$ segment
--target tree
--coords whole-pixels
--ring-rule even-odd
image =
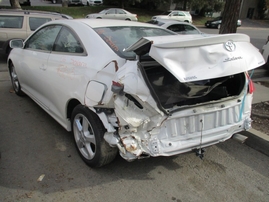
[[[267,10],[267,4],[266,0],[259,0],[257,6],[257,11],[259,19],[264,19],[265,15],[265,11]]]
[[[10,4],[13,9],[21,9],[21,7],[19,3],[19,0],[10,0]]]
[[[241,3],[242,0],[226,0],[226,1],[222,17],[222,21],[219,33],[221,34],[232,33],[236,33],[237,27],[237,21],[239,17],[239,15]]]

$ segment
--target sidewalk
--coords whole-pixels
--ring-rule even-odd
[[[254,90],[253,100],[252,104],[254,104],[262,102],[269,101],[269,88],[266,87],[262,85],[255,83],[254,82],[255,91]],[[263,133],[252,128],[248,131],[263,139],[269,142],[269,136]],[[269,83],[269,77],[265,77],[263,78],[259,78],[252,80],[255,82],[260,81],[268,81]]]

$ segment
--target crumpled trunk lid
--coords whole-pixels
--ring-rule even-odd
[[[251,70],[264,64],[264,60],[258,49],[251,44],[249,36],[242,34],[227,34],[223,35],[194,35],[180,36],[176,35],[170,36],[146,37],[142,38],[124,51],[133,51],[142,58],[146,53],[164,67],[182,83],[187,82],[197,81],[228,76]]]

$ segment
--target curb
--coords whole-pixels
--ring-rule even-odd
[[[240,132],[240,134],[245,136],[248,137],[244,143],[246,145],[266,155],[267,156],[269,156],[269,141],[266,139],[269,139],[269,135],[267,138],[266,136],[264,137],[265,134],[262,133],[258,131],[254,130],[255,133],[251,133],[254,131],[244,131]],[[259,135],[262,134],[262,136]]]

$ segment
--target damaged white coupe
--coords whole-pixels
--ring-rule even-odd
[[[81,19],[75,20],[49,22],[38,29],[26,40],[13,40],[10,44],[13,49],[8,57],[8,66],[13,87],[16,93],[21,96],[27,94],[68,131],[73,131],[75,144],[81,157],[89,166],[99,167],[111,162],[119,152],[122,157],[128,161],[146,157],[169,156],[195,150],[202,159],[203,153],[203,148],[225,141],[242,130],[248,130],[251,126],[251,106],[254,88],[250,77],[247,72],[264,64],[264,59],[257,49],[251,44],[248,36],[243,34],[211,35],[176,35],[168,30],[153,25],[135,22],[110,20],[99,20]]]

